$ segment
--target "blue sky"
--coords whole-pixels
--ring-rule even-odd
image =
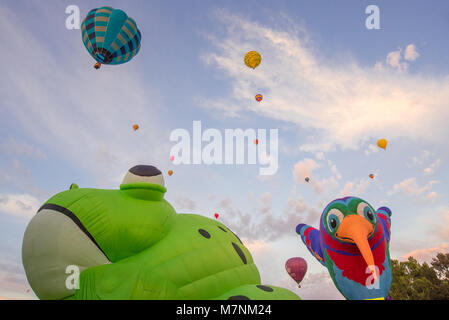
[[[343,194],[363,197],[375,207],[386,205],[393,209],[391,256],[400,260],[411,254],[424,261],[439,251],[448,251],[449,226],[448,168],[449,70],[447,34],[449,27],[449,2],[433,0],[432,5],[407,1],[229,1],[108,1],[107,5],[124,10],[135,19],[143,35],[141,51],[130,63],[118,66],[105,66],[99,71],[92,69],[93,61],[83,46],[79,30],[67,30],[65,8],[72,3],[79,6],[82,18],[91,9],[106,4],[100,1],[40,1],[4,1],[0,2],[1,51],[0,108],[0,298],[32,298],[21,264],[21,240],[27,223],[39,205],[74,182],[82,187],[117,188],[128,168],[136,164],[152,164],[164,171],[174,169],[174,175],[166,178],[167,198],[179,212],[193,212],[212,217],[215,212],[247,243],[260,270],[263,282],[290,288],[304,298],[341,299],[325,271],[310,255],[294,232],[297,223],[304,222],[317,226],[320,214],[327,203]],[[203,128],[279,129],[279,169],[275,175],[265,178],[258,175],[258,166],[174,165],[169,162],[170,132],[178,127],[191,131],[193,120],[201,120]],[[302,289],[296,289],[282,267],[291,256],[303,256],[309,264],[309,272]],[[376,3],[380,9],[380,30],[365,29],[365,7]],[[264,59],[254,72],[243,65],[243,55],[250,50],[258,50]],[[388,138],[388,151],[379,150],[375,145],[378,138]],[[254,102],[254,95],[260,92],[264,95],[263,103]],[[140,130],[133,133],[131,125],[139,122]],[[304,174],[311,176],[311,184],[303,183]]]

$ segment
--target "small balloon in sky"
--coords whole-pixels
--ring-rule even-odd
[[[217,220],[219,216],[219,215],[220,214],[216,213],[214,215]]]
[[[306,182],[309,182],[310,180],[309,176],[308,178],[307,176],[305,179]]]
[[[168,170],[168,174],[170,177],[173,173],[173,170]]]
[[[262,94],[258,94],[255,96],[255,100],[259,102],[262,101],[263,97]]]
[[[301,287],[300,284],[304,277],[307,271],[307,263],[303,258],[299,257],[295,257],[288,260],[287,260],[285,264],[285,268],[287,272],[290,276],[298,285],[298,287]]]
[[[254,142],[254,144],[258,145],[258,141],[259,143],[258,139],[255,139]]]
[[[137,124],[135,124],[132,126],[134,131],[137,131],[139,129],[139,125]]]
[[[374,174],[370,174],[369,177],[372,179],[374,179]]]
[[[174,160],[174,156],[170,156],[170,161],[173,162]]]
[[[379,139],[377,143],[378,147],[382,148],[382,149],[386,150],[387,145],[388,143],[386,139]]]
[[[260,64],[262,59],[260,54],[256,51],[250,51],[245,55],[244,60],[245,65],[249,67],[250,68],[255,69]]]

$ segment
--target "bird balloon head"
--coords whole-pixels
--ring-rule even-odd
[[[377,219],[375,211],[371,205],[362,199],[354,197],[348,197],[335,200],[328,204],[322,213],[320,225],[320,232],[328,235],[333,239],[345,244],[351,245],[355,244],[362,255],[367,265],[370,269],[375,279],[378,278],[374,266],[374,258],[370,247],[369,240],[373,235],[377,228]]]
[[[391,210],[386,207],[381,207],[376,212],[369,203],[362,199],[355,197],[347,197],[334,200],[325,207],[321,216],[319,230],[305,224],[298,224],[296,231],[308,249],[319,262],[327,268],[333,281],[340,292],[348,299],[369,299],[387,297],[391,286],[392,275],[389,251],[391,215]]]

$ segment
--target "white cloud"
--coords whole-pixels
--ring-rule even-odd
[[[261,209],[260,209],[262,213],[266,213],[267,212],[271,209],[272,201],[272,196],[270,192],[267,192],[263,194],[261,198]]]
[[[379,152],[379,147],[376,146],[372,144],[369,144],[367,149],[365,151],[365,155],[367,155],[367,156],[371,154]]]
[[[324,160],[325,159],[324,152],[317,152],[315,155],[316,159],[320,160]]]
[[[204,107],[218,109],[226,115],[231,107],[233,116],[254,112],[262,116],[295,124],[314,133],[311,137],[304,136],[301,149],[313,152],[323,151],[324,147],[358,148],[365,142],[378,136],[387,136],[391,140],[400,137],[425,141],[429,140],[443,142],[444,136],[448,136],[449,110],[446,105],[449,98],[449,78],[417,74],[399,73],[389,68],[379,71],[351,59],[340,61],[337,57],[324,59],[321,53],[325,48],[318,49],[304,40],[302,35],[294,31],[273,29],[247,19],[221,11],[217,20],[227,27],[227,32],[220,38],[208,37],[217,49],[205,56],[206,63],[215,66],[228,77],[232,90],[224,98],[212,97],[203,103]],[[262,55],[262,64],[254,70],[245,67],[242,61],[242,54],[254,48],[258,48]],[[266,92],[263,105],[248,103],[248,97],[253,95],[256,84]],[[390,55],[390,63],[395,64],[395,55]]]
[[[304,178],[308,177],[312,180],[312,173],[315,169],[319,167],[319,165],[313,159],[307,158],[305,159],[297,162],[294,166],[293,171],[293,175],[295,179],[296,182],[305,183],[307,183]]]
[[[434,258],[435,258],[438,253],[445,253],[449,252],[449,247],[448,243],[444,242],[441,245],[434,247],[419,249],[414,250],[405,254],[400,258],[405,259],[406,259],[411,256],[418,260],[419,261],[424,261],[429,262]]]
[[[404,55],[404,59],[409,61],[413,61],[417,59],[418,58],[420,54],[418,53],[414,44],[409,44],[405,49]]]
[[[427,150],[423,150],[417,155],[412,157],[411,162],[411,163],[406,164],[410,167],[421,165],[429,159],[430,159],[431,156],[435,156],[433,155],[435,154]]]
[[[430,201],[435,199],[439,195],[435,192],[430,190],[433,185],[437,183],[437,181],[433,180],[429,182],[424,186],[419,186],[415,177],[413,177],[404,180],[394,185],[392,190],[389,193],[389,195],[395,194],[399,192],[407,195],[415,199],[420,200],[425,200]]]
[[[402,48],[391,52],[387,54],[386,61],[387,65],[398,71],[406,71],[410,65],[406,62],[403,62],[403,59],[410,61],[415,61],[419,57],[419,53],[418,53],[414,44],[408,44],[405,49],[403,54],[402,52]],[[375,64],[375,70],[382,71],[383,69],[378,64]]]
[[[426,168],[424,169],[424,173],[429,175],[435,173],[436,170],[440,167],[441,163],[441,159],[437,159]]]
[[[0,194],[0,212],[11,215],[16,216],[23,218],[31,218],[37,211],[41,203],[38,199],[30,195],[26,194]]]
[[[346,182],[346,183],[343,188],[340,192],[339,194],[341,197],[350,196],[359,196],[363,195],[366,190],[369,186],[371,182],[369,178],[363,178],[365,179],[361,179],[357,182],[351,181]]]
[[[0,300],[24,300],[35,299],[37,298],[32,291],[27,281],[26,276],[24,272],[23,267],[19,261],[12,261],[8,259],[0,259],[0,296]]]
[[[431,200],[436,198],[437,196],[438,198],[438,194],[434,191],[430,192],[429,192],[426,197],[427,200]]]
[[[398,51],[395,51],[388,53],[386,60],[386,63],[391,67],[398,70],[398,71],[402,71],[407,70],[408,66],[408,64],[404,62],[401,62],[402,57],[401,56],[401,50],[396,50]]]
[[[190,198],[186,196],[179,193],[178,192],[175,196],[173,202],[174,200],[175,207],[179,213],[179,209],[182,213],[183,210],[193,211],[196,207],[196,202]]]
[[[11,155],[21,156],[25,156],[30,158],[45,159],[47,158],[46,155],[39,150],[35,147],[23,141],[19,141],[14,137],[9,137],[2,140],[0,144],[0,148],[3,153]]]
[[[342,176],[334,163],[330,160],[328,160],[328,164],[330,168],[332,173],[333,173],[338,180],[339,180],[343,177]]]

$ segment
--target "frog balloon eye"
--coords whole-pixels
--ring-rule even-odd
[[[344,217],[343,213],[339,210],[334,208],[329,211],[327,215],[327,225],[329,230],[333,233],[338,229],[338,227],[343,219]]]
[[[374,213],[372,208],[367,204],[363,202],[362,202],[358,204],[357,209],[357,214],[358,214],[363,217],[370,221],[372,224],[376,223],[376,218],[375,213]]]

